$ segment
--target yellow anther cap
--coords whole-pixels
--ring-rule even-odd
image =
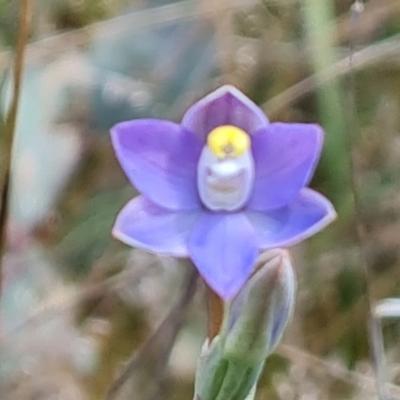
[[[210,132],[207,138],[207,144],[212,153],[214,153],[218,158],[233,157],[237,157],[242,155],[249,149],[250,145],[250,139],[247,133],[237,127],[229,125],[221,126],[216,128]]]

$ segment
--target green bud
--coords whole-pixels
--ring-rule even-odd
[[[264,362],[265,358],[274,350],[279,343],[292,314],[295,301],[296,281],[290,258],[287,250],[270,250],[262,254],[259,260],[259,269],[249,280],[232,302],[228,319],[228,332],[224,347],[224,355],[230,358],[237,358],[252,364],[258,364]]]
[[[213,339],[211,343],[207,340],[203,347],[199,361],[196,376],[194,400],[254,400],[256,385],[267,357],[277,346],[293,311],[296,285],[295,278],[288,252],[283,250],[271,250],[261,255],[258,264],[257,270],[226,309],[223,326],[219,336]]]

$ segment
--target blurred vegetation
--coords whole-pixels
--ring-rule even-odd
[[[2,308],[5,337],[0,346],[0,395],[1,400],[50,399],[56,394],[72,400],[100,399],[129,359],[169,311],[179,297],[186,265],[170,259],[160,259],[114,242],[109,232],[120,207],[135,194],[114,159],[107,131],[115,122],[129,118],[156,117],[178,120],[191,103],[222,83],[232,82],[263,107],[272,120],[320,123],[327,132],[323,158],[311,185],[332,199],[340,214],[336,224],[293,250],[299,282],[297,309],[283,346],[267,362],[257,399],[364,399],[376,399],[370,344],[368,292],[372,297],[372,306],[379,300],[400,295],[400,111],[400,6],[398,0],[371,0],[365,3],[365,10],[355,18],[348,0],[255,1],[223,3],[210,7],[207,1],[85,0],[36,1],[33,25],[13,161],[13,189],[9,226],[9,250],[6,258]],[[200,284],[184,328],[180,331],[167,368],[159,368],[149,377],[144,354],[141,366],[121,392],[120,399],[191,399],[195,363],[207,328],[204,289]],[[11,64],[9,51],[16,43],[18,1],[0,0],[0,74]],[[399,385],[398,321],[383,323],[386,355],[385,376],[388,382]],[[1,115],[5,113],[9,92],[9,79],[1,87]],[[337,75],[335,79],[326,79],[327,68]],[[302,81],[304,85],[296,92],[292,87]],[[355,68],[349,68],[351,51]],[[361,242],[357,233],[356,222],[362,233]],[[388,388],[399,395],[397,386]]]

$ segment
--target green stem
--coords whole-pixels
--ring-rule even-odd
[[[329,82],[318,82],[316,97],[322,124],[326,131],[324,155],[322,164],[328,177],[329,187],[326,188],[337,207],[340,211],[348,197],[349,178],[349,165],[347,157],[345,112],[342,89],[339,80],[333,80]],[[307,42],[310,53],[312,66],[318,79],[321,73],[331,67],[337,59],[334,44],[334,2],[330,0],[302,0]]]

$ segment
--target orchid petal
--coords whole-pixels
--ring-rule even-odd
[[[252,148],[255,165],[255,177],[253,193],[248,203],[248,208],[260,211],[266,211],[279,208],[285,205],[298,194],[301,189],[308,184],[311,179],[321,152],[323,141],[323,129],[317,124],[300,124],[272,123],[252,136]]]
[[[237,127],[250,134],[251,134],[264,127],[268,124],[268,119],[259,107],[237,89],[229,84],[218,89],[205,97],[193,105],[185,114],[182,121],[182,125],[189,130],[197,135],[201,140],[205,141],[207,136],[214,128],[224,125],[232,125]]]
[[[230,299],[235,295],[247,280],[254,266],[255,261],[258,255],[257,240],[251,225],[245,216],[240,213],[204,213],[198,221],[189,239],[189,249],[190,255],[200,273],[211,288],[225,300]]]
[[[187,210],[201,208],[196,184],[197,164],[202,147],[201,143],[198,138],[178,125],[168,121],[148,119],[118,123],[111,131],[113,145],[118,159],[127,176],[135,187],[146,197],[160,206],[172,210]]]
[[[198,211],[174,212],[167,210],[161,208],[142,196],[139,196],[130,201],[120,212],[113,228],[113,236],[132,247],[138,247],[156,253],[178,257],[187,257],[188,253],[187,244],[189,235],[193,227],[199,216]]]
[[[291,246],[311,236],[321,230],[336,218],[336,214],[332,204],[322,195],[310,189],[306,188],[301,190],[297,197],[288,205],[280,209],[265,213],[247,210],[246,214],[254,228],[259,240],[259,248],[266,249]]]

